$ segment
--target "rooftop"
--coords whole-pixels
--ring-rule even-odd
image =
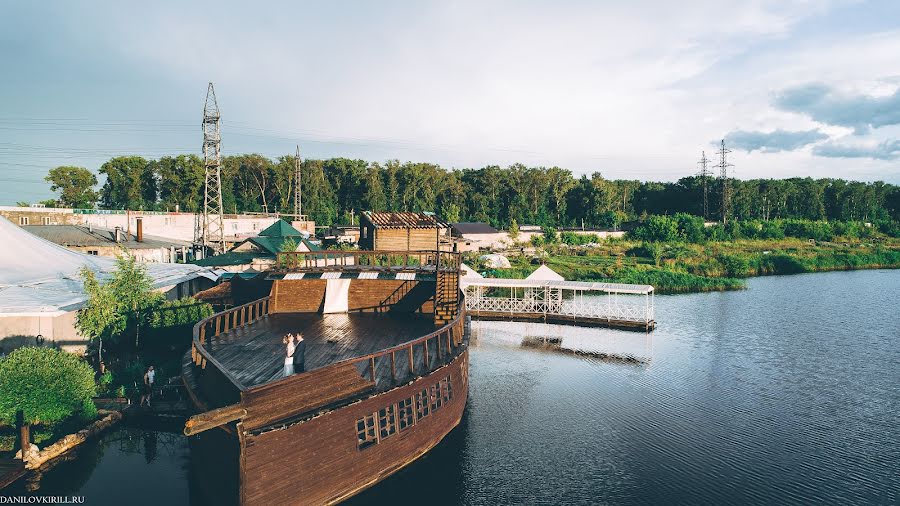
[[[445,228],[449,225],[438,219],[435,215],[422,212],[417,213],[413,212],[379,212],[363,211],[362,216],[373,224],[377,228],[418,228],[425,229],[438,227]]]
[[[117,244],[114,230],[78,225],[59,224],[61,225],[24,225],[23,229],[37,236],[63,246],[70,247],[92,247],[113,246]],[[188,242],[143,234],[143,242],[138,242],[135,235],[120,230],[121,239],[118,244],[129,249],[151,249],[175,247],[188,247],[192,245]]]
[[[500,232],[498,230],[486,223],[480,222],[460,222],[458,223],[452,223],[451,225],[454,231],[462,235],[471,234],[495,234]]]

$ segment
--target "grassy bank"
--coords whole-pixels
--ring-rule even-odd
[[[542,261],[526,255],[509,258],[514,268],[495,272],[494,276],[513,277],[525,277],[543,262],[569,280],[592,281],[609,281],[653,285],[659,293],[683,293],[743,289],[745,285],[744,278],[754,276],[878,268],[900,268],[900,240],[883,237],[869,239],[838,239],[828,242],[813,242],[790,238],[771,240],[762,239],[713,242],[694,244],[680,242],[646,243],[625,240],[605,242],[598,246],[589,247],[549,246],[537,253],[544,254]]]

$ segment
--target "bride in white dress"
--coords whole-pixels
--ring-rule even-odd
[[[286,335],[283,340],[286,345],[286,355],[284,363],[284,376],[289,376],[294,374],[294,366],[293,357],[296,348],[294,336],[291,334]]]

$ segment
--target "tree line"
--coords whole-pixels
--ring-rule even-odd
[[[322,225],[350,222],[351,216],[362,210],[391,211],[433,211],[448,221],[483,221],[504,229],[512,223],[560,227],[614,227],[624,222],[652,215],[671,215],[681,213],[703,216],[704,180],[698,176],[685,177],[675,182],[650,182],[604,178],[600,172],[578,177],[560,167],[530,167],[520,164],[469,169],[446,169],[431,163],[389,161],[382,163],[342,158],[324,160],[308,159],[301,162],[303,213]],[[114,157],[101,166],[99,172],[107,178],[98,191],[96,177],[86,168],[65,166],[52,169],[46,179],[60,195],[55,203],[62,206],[112,209],[201,211],[203,206],[204,170],[202,159],[194,155],[179,155],[150,160],[137,156]],[[808,178],[729,180],[729,219],[746,220],[796,219],[876,222],[900,220],[900,187],[879,181],[870,183],[827,178],[814,179]],[[271,159],[256,153],[224,157],[221,168],[224,212],[229,213],[254,212],[293,212],[295,159],[290,155]],[[721,220],[721,180],[710,178],[706,183],[710,211],[706,219]]]

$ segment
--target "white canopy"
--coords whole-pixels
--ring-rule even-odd
[[[84,265],[93,271],[102,279],[108,278],[115,269],[115,259],[84,254],[70,250],[34,235],[0,217],[0,300],[0,316],[52,316],[79,308],[86,299],[78,273]],[[213,280],[217,277],[211,270],[194,265],[162,263],[146,264],[148,274],[153,280],[154,288],[167,287],[202,276]]]
[[[533,280],[561,281],[565,281],[565,279],[546,265],[541,265],[538,269],[533,272],[528,276],[524,279]]]

